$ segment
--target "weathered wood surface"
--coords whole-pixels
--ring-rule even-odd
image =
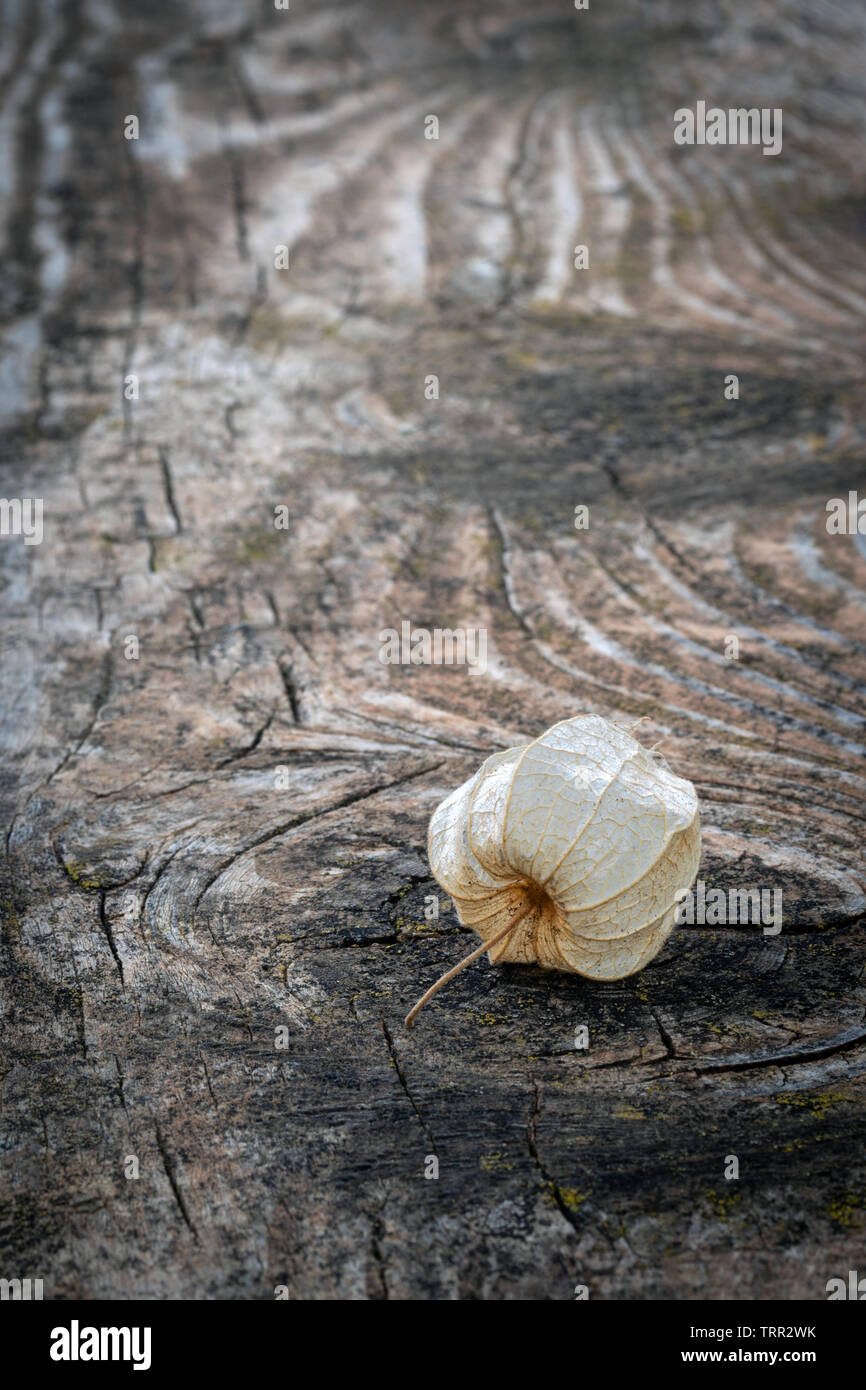
[[[45,498],[44,543],[3,537],[3,1052],[0,1274],[42,1276],[52,1297],[271,1298],[277,1284],[310,1298],[570,1298],[580,1282],[596,1297],[823,1297],[827,1278],[862,1265],[864,1206],[863,768],[866,568],[862,539],[826,534],[825,501],[863,483],[863,9],[859,3],[524,4],[235,4],[9,3],[0,109],[6,195],[2,495]],[[487,755],[584,709],[632,722],[699,788],[706,834],[702,878],[715,885],[783,887],[785,929],[682,927],[644,973],[614,985],[478,962],[404,1031],[406,1008],[474,942],[449,912],[427,923],[426,825],[433,806]],[[673,147],[672,111],[695,101],[784,107],[784,150]],[[378,633],[406,619],[421,627],[486,626],[489,671],[381,665]],[[575,243],[590,246],[590,270],[571,268]],[[723,400],[725,373],[740,375],[740,400]],[[590,530],[574,532],[575,505],[590,505]],[[139,142],[121,138],[128,113],[142,122]],[[289,533],[273,528],[278,505],[291,509]],[[424,140],[426,115],[439,116],[440,140]],[[291,247],[289,271],[273,268],[280,243]]]

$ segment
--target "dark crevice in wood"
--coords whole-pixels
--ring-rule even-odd
[[[438,1156],[438,1150],[435,1138],[410,1088],[394,1042],[393,1036],[383,1016],[380,1020],[382,1032],[392,1062],[398,1077],[402,1089],[422,1129],[433,1154]]]
[[[178,1184],[175,1169],[174,1159],[169,1152],[159,1124],[156,1120],[154,1124],[156,1141],[163,1165],[173,1196],[184,1222],[196,1241],[198,1241],[198,1233]]]
[[[99,919],[117,968],[120,981],[121,989],[125,991],[125,983],[123,965],[117,947],[106,910],[106,893],[104,889],[99,892],[98,901],[98,911]]]
[[[160,447],[159,458],[163,484],[167,505],[174,522],[176,535],[183,531],[183,525],[176,499],[170,467],[168,451]]]
[[[246,757],[258,748],[264,735],[270,727],[275,716],[275,712],[271,711],[267,718],[254,735],[250,743],[223,759],[217,762],[216,767],[223,768],[239,761]]]
[[[717,1074],[721,1072],[734,1072],[757,1068],[794,1065],[805,1063],[851,1050],[866,1041],[866,1027],[853,1027],[823,1042],[785,1050],[781,1052],[752,1055],[729,1056],[695,1068],[698,1074]]]
[[[200,1054],[203,1070],[208,1091],[215,1108],[219,1110],[219,1103],[214,1092],[210,1075],[206,1059],[203,1053]]]
[[[212,873],[196,896],[191,909],[191,920],[194,922],[201,901],[213,885],[230,866],[250,851],[290,831],[379,794],[383,791],[403,785],[442,766],[442,761],[415,771],[404,776],[369,789],[349,794],[325,807],[301,814],[262,834],[220,863]]]
[[[370,1297],[375,1301],[388,1301],[390,1296],[386,1272],[386,1265],[382,1250],[384,1223],[381,1213],[377,1213],[370,1221],[370,1253],[372,1258],[375,1286]]]
[[[533,1094],[533,1102],[526,1128],[527,1144],[530,1156],[562,1216],[578,1237],[582,1234],[582,1224],[566,1202],[561,1189],[542,1161],[539,1152],[537,1138],[537,1126],[542,1112],[542,1093],[541,1084],[532,1078]]]
[[[676,1057],[676,1049],[672,1037],[662,1022],[656,1009],[648,1004],[649,1011],[658,1029],[659,1033],[668,1055],[671,1058]]]
[[[287,663],[280,661],[278,666],[283,686],[292,716],[294,724],[302,724],[304,721],[302,716],[301,707],[291,666]]]
[[[118,1080],[118,1098],[122,1109],[126,1112],[127,1108],[125,1094],[125,1081],[123,1072],[119,1058],[115,1055],[114,1059]]]

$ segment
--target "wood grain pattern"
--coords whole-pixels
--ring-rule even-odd
[[[862,378],[866,268],[863,246],[864,10],[853,0],[592,4],[302,4],[6,2],[0,85],[0,182],[5,202],[1,495],[45,498],[44,543],[2,537],[3,1032],[0,1274],[41,1277],[56,1298],[271,1298],[282,1284],[297,1298],[568,1299],[579,1282],[596,1298],[824,1297],[826,1280],[862,1263],[866,1009],[863,970],[866,666],[864,537],[827,534],[825,502],[865,485]],[[786,924],[778,937],[747,927],[681,927],[641,975],[610,985],[514,966],[473,965],[405,1031],[401,1019],[420,992],[475,943],[449,910],[427,922],[429,813],[487,756],[582,710],[633,723],[700,792],[707,884],[783,888]],[[784,109],[784,152],[673,146],[673,111],[697,100]],[[407,620],[420,627],[481,626],[488,631],[488,671],[379,663],[379,632]],[[590,247],[590,270],[572,268],[575,244]],[[140,140],[122,138],[127,114],[140,116]],[[729,372],[740,376],[740,400],[723,399]],[[574,531],[576,505],[590,507],[590,529]],[[723,1178],[728,1154],[740,1157],[740,1181]]]

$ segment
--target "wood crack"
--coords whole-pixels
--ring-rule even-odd
[[[541,1159],[537,1139],[537,1126],[541,1115],[542,1101],[542,1092],[540,1083],[532,1078],[533,1092],[533,1103],[526,1129],[528,1150],[531,1158],[543,1180],[563,1218],[577,1235],[582,1235],[583,1225],[565,1201],[562,1190]]]
[[[177,504],[169,462],[168,450],[160,447],[159,458],[164,491],[168,508],[173,520],[176,534],[180,534],[183,530],[181,515]]]
[[[698,1066],[695,1070],[700,1074],[741,1071],[756,1068],[802,1064],[851,1050],[866,1041],[866,1027],[851,1027],[821,1043],[783,1050],[782,1052],[752,1055],[740,1054]]]
[[[198,1241],[198,1232],[190,1214],[177,1180],[174,1160],[167,1148],[159,1123],[154,1121],[156,1141],[168,1182],[178,1209],[184,1222],[196,1241]]]
[[[118,951],[106,910],[106,892],[104,889],[99,891],[98,904],[99,919],[105,935],[112,955],[116,965],[121,985],[121,989],[125,991],[125,984],[123,964]]]
[[[226,870],[247,853],[294,829],[377,795],[384,791],[403,785],[435,770],[442,765],[441,761],[369,789],[348,794],[323,808],[301,814],[262,834],[220,863],[208,878],[194,900],[191,912],[191,921],[195,919],[201,901]]]
[[[433,1154],[438,1156],[438,1151],[435,1138],[421,1111],[419,1106],[410,1088],[394,1042],[393,1036],[383,1015],[380,1020],[382,1032],[392,1062],[398,1077],[402,1089],[421,1127]]]

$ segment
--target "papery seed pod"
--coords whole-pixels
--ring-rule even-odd
[[[700,831],[696,788],[673,774],[662,756],[641,746],[627,730],[589,714],[560,722],[532,743],[491,755],[475,775],[438,805],[429,826],[428,853],[433,875],[453,900],[461,922],[477,931],[484,943],[428,992],[406,1019],[408,1026],[426,999],[469,962],[488,950],[491,962],[533,963],[602,980],[620,979],[642,968],[660,949],[673,928],[678,900],[694,881],[700,858]]]

